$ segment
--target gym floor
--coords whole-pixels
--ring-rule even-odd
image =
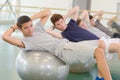
[[[17,74],[16,71],[15,64],[16,58],[19,52],[20,52],[19,48],[16,47],[5,42],[1,39],[1,36],[0,38],[0,80],[21,80]],[[97,73],[97,69],[96,66],[90,71],[92,72],[86,73],[70,73],[67,78],[66,80],[95,80],[95,77]],[[116,54],[115,54],[112,60],[108,62],[108,64],[110,68],[111,73],[113,80],[120,80],[120,63],[118,58]]]

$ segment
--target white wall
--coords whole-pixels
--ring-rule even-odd
[[[120,2],[120,0],[92,0],[91,6],[91,10],[95,10],[96,11],[102,10],[106,12],[117,12],[117,3]],[[104,13],[103,18],[110,18],[116,15],[114,14],[105,14]],[[103,23],[106,25],[107,20],[103,20]]]
[[[68,9],[72,7],[72,0],[23,0],[25,1],[21,0],[21,5],[26,6],[40,7],[44,7],[53,8],[63,8],[61,9],[65,8],[63,9]],[[28,10],[27,8],[25,9],[26,8],[22,9],[24,8],[20,9],[23,11],[27,11],[32,12],[37,11],[40,9],[34,10],[36,9],[30,9]]]
[[[72,8],[72,0],[23,0],[25,1],[21,0],[20,5],[23,6],[28,6],[39,7],[43,7],[54,8],[58,8],[67,9],[64,11],[58,10],[52,10],[52,14],[53,13],[57,12],[61,14],[66,14],[67,11],[65,11],[69,9]],[[25,14],[29,15],[33,15],[31,14],[39,11],[41,10],[38,8],[37,9],[33,8],[21,8],[21,10],[19,11],[24,12],[20,14],[21,15]],[[49,19],[47,25],[46,23],[47,26],[51,25],[51,23]],[[23,13],[26,12],[27,12],[29,13]],[[33,13],[30,13],[31,12]]]
[[[69,4],[71,0],[23,0],[25,1],[20,0],[22,1],[21,3],[22,5],[26,5],[30,6],[28,5],[34,6],[47,7],[60,8],[69,8]]]
[[[9,20],[14,19],[14,16],[12,12],[7,13],[9,12],[6,11],[11,11],[10,6],[8,5],[14,5],[15,4],[15,0],[8,0],[6,3],[6,0],[0,0],[0,20]],[[3,9],[4,12],[2,12]],[[9,4],[7,3],[11,3]],[[10,2],[8,2],[8,1],[9,1]],[[7,5],[7,6],[6,7],[6,5]]]

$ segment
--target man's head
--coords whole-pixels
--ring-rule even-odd
[[[66,29],[66,24],[64,19],[62,15],[58,14],[53,14],[51,18],[51,21],[55,27],[59,30],[64,31],[65,27]]]
[[[17,25],[20,29],[22,32],[24,36],[32,36],[33,30],[33,26],[31,18],[27,16],[20,16],[17,21]]]
[[[91,15],[89,15],[90,24],[93,26],[95,26],[95,24],[94,17]]]

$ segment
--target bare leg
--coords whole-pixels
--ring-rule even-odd
[[[110,72],[106,61],[104,51],[102,49],[98,48],[96,48],[94,55],[94,56],[96,59],[98,69],[98,73],[101,77],[102,75],[104,79],[107,80],[112,80]]]
[[[109,52],[112,53],[118,53],[119,58],[120,60],[120,44],[115,43],[111,43],[109,48]]]
[[[100,48],[104,50],[105,50],[105,44],[103,40],[98,40],[98,48]]]

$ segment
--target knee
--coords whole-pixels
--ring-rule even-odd
[[[94,55],[96,59],[96,57],[103,57],[104,59],[105,55],[104,50],[100,48],[96,48],[95,51]]]
[[[118,52],[116,53],[120,52],[120,44],[116,44],[112,43],[112,45],[111,43],[109,49],[111,53]]]
[[[103,40],[98,40],[98,47],[103,49],[104,51],[105,49],[105,44]]]
[[[118,44],[118,51],[120,51],[120,44]]]
[[[99,48],[96,48],[95,51],[97,53],[104,53],[103,49]]]
[[[120,53],[120,44],[118,44],[117,47],[117,51],[115,52]]]

